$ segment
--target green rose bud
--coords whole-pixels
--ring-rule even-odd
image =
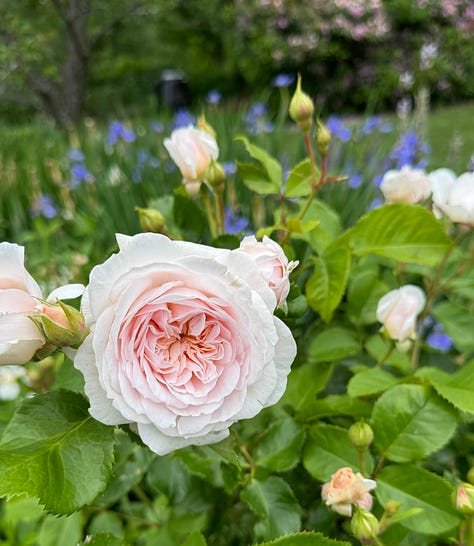
[[[456,509],[460,512],[464,514],[474,514],[474,487],[471,483],[462,482],[457,488],[454,494],[453,499]]]
[[[314,111],[314,105],[312,99],[301,90],[301,75],[298,75],[297,87],[289,105],[289,115],[298,125],[304,132],[308,131],[312,124],[312,118]]]
[[[148,232],[159,233],[166,235],[167,231],[166,222],[164,217],[161,212],[155,209],[151,208],[145,208],[135,207],[135,210],[138,212],[140,224],[144,232]]]
[[[210,185],[218,192],[222,192],[224,189],[224,184],[226,176],[224,169],[221,164],[213,160],[210,164],[207,170],[206,177]]]
[[[323,123],[318,119],[317,123],[318,127],[316,138],[316,145],[322,157],[328,154],[329,145],[331,141],[331,133]]]
[[[369,511],[356,507],[354,514],[351,520],[351,530],[354,536],[363,543],[374,540],[378,535],[380,528],[379,522],[375,516]]]
[[[362,420],[355,423],[349,428],[348,433],[349,438],[355,447],[360,450],[364,450],[373,442],[374,436],[372,428]]]

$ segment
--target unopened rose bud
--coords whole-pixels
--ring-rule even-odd
[[[389,500],[386,504],[385,507],[385,511],[389,514],[395,514],[399,509],[401,505],[401,503],[397,501],[393,500]]]
[[[166,235],[167,231],[166,222],[164,217],[161,212],[155,209],[151,208],[145,208],[135,207],[135,210],[138,212],[140,224],[144,232],[148,232],[159,233]]]
[[[41,314],[35,315],[30,317],[43,334],[48,344],[58,347],[65,347],[78,348],[84,340],[88,333],[84,317],[81,312],[59,300],[57,303],[46,302],[43,307]]]
[[[314,105],[310,96],[303,92],[301,88],[301,75],[298,75],[297,87],[289,105],[289,116],[297,123],[301,130],[308,131],[312,124],[312,118],[314,111]]]
[[[197,124],[197,128],[207,133],[213,137],[215,140],[216,138],[216,132],[214,129],[207,121],[204,114],[201,114],[198,119]]]
[[[321,156],[327,156],[329,147],[331,140],[331,133],[323,123],[319,120],[317,121],[318,129],[316,135],[316,145]]]
[[[457,488],[454,494],[453,501],[456,508],[459,512],[466,514],[474,514],[474,485],[464,482],[462,482]]]
[[[224,189],[224,184],[226,176],[224,169],[221,164],[216,161],[212,161],[209,166],[207,170],[206,177],[210,185],[218,192],[222,192]]]
[[[349,438],[354,446],[358,449],[363,450],[365,449],[373,442],[374,436],[372,428],[362,420],[356,423],[355,423],[349,428],[348,433]]]
[[[351,520],[351,530],[354,536],[363,543],[365,542],[374,540],[378,535],[380,528],[379,520],[369,511],[362,509],[356,507],[354,514]]]

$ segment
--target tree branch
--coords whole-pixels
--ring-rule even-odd
[[[138,0],[117,14],[111,19],[104,24],[95,34],[91,36],[90,41],[90,49],[93,49],[97,42],[101,40],[105,36],[112,31],[114,27],[120,23],[124,18],[131,15],[145,5],[145,2],[142,0]]]
[[[88,1],[83,1],[80,5],[74,0],[69,3],[69,10],[62,4],[60,0],[50,0],[57,13],[64,23],[78,54],[83,58],[88,58],[90,53],[90,49],[85,42],[85,35],[78,32],[78,26],[81,27],[85,26],[84,21],[90,13],[90,5]]]

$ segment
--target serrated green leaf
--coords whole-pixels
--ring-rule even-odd
[[[98,423],[88,414],[88,402],[83,396],[67,391],[52,391],[23,401],[5,431],[0,442],[0,495],[9,497],[23,494],[38,498],[48,511],[59,513],[68,513],[74,511],[91,502],[105,486],[110,475],[113,459],[113,428]]]
[[[258,161],[266,174],[269,181],[272,185],[273,190],[270,193],[280,194],[283,176],[282,168],[279,162],[263,149],[250,143],[247,138],[241,136],[236,138],[236,140],[241,141],[244,145],[247,151],[251,156],[253,158]],[[240,175],[240,166],[238,170]]]
[[[328,481],[337,470],[342,467],[350,467],[355,471],[360,471],[359,464],[359,453],[348,438],[347,430],[333,425],[323,424],[319,424],[312,427],[305,443],[302,460],[305,468],[312,476],[319,480],[324,482]],[[365,468],[368,475],[373,471],[373,460],[369,453],[365,453]]]
[[[280,538],[273,541],[255,544],[254,546],[350,546],[349,542],[332,539],[326,537],[318,532],[303,532],[292,535],[288,535]]]
[[[293,234],[293,238],[300,238],[308,242],[313,249],[318,253],[322,253],[340,234],[342,230],[340,219],[337,213],[325,203],[317,199],[313,199],[309,208],[303,219],[305,222],[312,221],[318,221],[318,226],[307,233],[297,234]],[[301,210],[294,215],[298,218]]]
[[[417,375],[428,379],[438,394],[460,410],[464,412],[474,414],[474,361],[470,361],[454,374],[449,374],[438,369],[427,367],[422,368],[418,371]]]
[[[350,319],[355,323],[361,325],[372,324],[376,322],[376,310],[378,302],[382,296],[389,291],[389,287],[379,279],[380,275],[378,268],[365,268],[355,272],[351,272],[351,278],[349,282],[347,293],[347,313]]]
[[[290,173],[286,182],[285,191],[285,197],[290,198],[306,196],[310,196],[312,189],[312,180],[311,163],[309,158],[304,160],[295,166]],[[321,172],[316,167],[316,180],[318,180]]]
[[[276,421],[270,427],[260,439],[256,453],[255,463],[277,472],[287,471],[294,467],[299,462],[301,450],[304,440],[304,431],[302,426],[289,417]]]
[[[37,542],[39,546],[76,546],[82,537],[82,514],[78,513],[74,513],[70,515],[59,517],[49,515],[45,517],[39,530]]]
[[[437,319],[442,325],[446,334],[452,338],[454,344],[459,351],[465,353],[474,351],[474,337],[472,334],[474,330],[474,314],[468,306],[462,305],[456,302],[446,301],[435,306],[432,311],[433,317]]]
[[[294,533],[299,531],[301,523],[301,510],[288,484],[281,478],[276,476],[272,476],[263,481],[252,479],[243,489],[241,493],[241,497],[261,519],[255,526],[255,533],[258,538],[267,539],[273,539],[285,534]]]
[[[331,327],[324,330],[312,339],[308,351],[308,357],[311,362],[334,362],[358,353],[360,350],[360,346],[352,331],[339,327]]]
[[[185,540],[182,544],[182,546],[205,546],[208,544],[207,543],[203,535],[198,531],[190,534]]]
[[[267,173],[264,169],[257,165],[249,163],[245,163],[238,161],[237,166],[238,173],[245,186],[253,192],[260,195],[264,195],[279,194],[279,189],[269,178]]]
[[[323,320],[327,323],[330,321],[335,310],[339,304],[345,291],[350,269],[351,257],[349,250],[343,247],[328,247],[322,255],[314,260],[314,272],[308,280],[305,287],[307,300],[311,308],[318,312]]]
[[[372,403],[364,400],[349,397],[346,393],[341,395],[328,395],[323,398],[309,402],[296,414],[299,420],[314,422],[317,419],[325,417],[346,415],[356,419],[362,418],[366,419],[370,417],[372,409]]]
[[[375,440],[374,444],[376,448],[383,456],[392,461],[399,462],[408,462],[422,459],[439,449],[448,442],[456,430],[457,422],[457,416],[455,411],[446,401],[442,399],[430,388],[417,385],[397,385],[384,393],[375,403],[372,416],[372,424]]]
[[[316,400],[317,393],[324,389],[331,375],[333,368],[333,364],[323,363],[307,363],[297,368],[293,369],[288,379],[288,384],[282,399],[282,405],[288,404],[293,407],[296,412],[301,411],[307,404]]]
[[[430,212],[420,206],[399,203],[385,205],[371,211],[360,219],[355,226],[348,231],[346,236],[350,246],[356,255],[374,254],[401,261],[434,266],[441,260],[452,243],[441,224]]]
[[[460,517],[453,508],[451,503],[452,487],[442,478],[426,470],[414,465],[392,465],[385,468],[377,477],[377,486],[374,493],[383,506],[391,499],[401,503],[400,511],[410,510],[414,508],[421,508],[423,512],[413,515],[399,524],[418,533],[435,535],[447,532],[457,526],[460,522]]]
[[[382,362],[395,367],[403,372],[407,372],[410,370],[411,366],[410,358],[408,353],[399,351],[394,345],[392,341],[379,334],[368,337],[365,343],[365,348],[370,355],[378,362]]]
[[[366,369],[354,375],[349,381],[347,391],[350,397],[356,397],[369,396],[383,392],[394,386],[398,381],[398,379],[388,372],[378,367]]]

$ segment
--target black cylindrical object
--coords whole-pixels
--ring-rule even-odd
[[[187,107],[189,103],[189,90],[187,78],[185,74],[182,70],[172,69],[167,69],[162,72],[156,90],[160,103],[165,105],[175,110],[182,108]]]

